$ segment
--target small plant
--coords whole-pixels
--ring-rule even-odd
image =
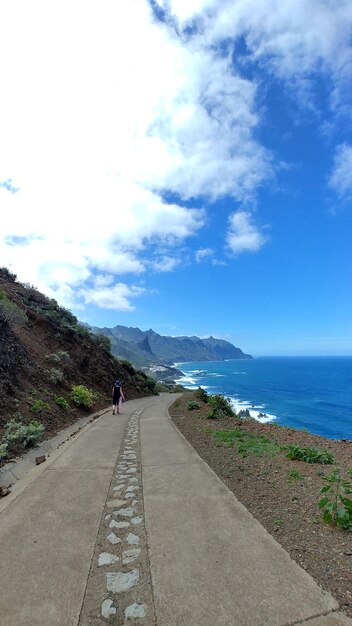
[[[194,394],[195,398],[205,403],[209,402],[208,401],[208,395],[207,391],[200,387],[198,387]]]
[[[192,410],[199,409],[199,404],[195,401],[192,400],[188,402],[187,406],[188,410]]]
[[[36,399],[30,410],[35,413],[40,413],[45,410],[49,410],[49,404],[44,402],[40,399]]]
[[[288,447],[287,459],[295,460],[299,460],[308,463],[333,464],[334,460],[332,455],[326,450],[320,450],[316,448],[303,448],[297,445],[292,445]]]
[[[8,455],[8,444],[6,443],[0,443],[0,462],[6,459]]]
[[[69,405],[65,398],[62,396],[55,396],[54,401],[59,407],[66,410],[69,409]]]
[[[352,531],[352,500],[346,496],[352,494],[352,484],[351,480],[344,480],[341,474],[341,470],[337,467],[331,474],[322,478],[328,483],[320,489],[320,495],[323,495],[318,504],[323,513],[323,521],[327,523],[334,523],[339,527],[343,529]],[[352,480],[352,468],[348,470],[348,475]]]
[[[215,394],[208,397],[208,403],[211,407],[211,408],[222,412],[225,416],[233,417],[235,414],[231,404],[230,400],[219,394]]]
[[[302,474],[296,469],[291,469],[288,473],[288,480],[290,481],[297,480],[301,480],[304,478]]]
[[[89,389],[83,385],[76,385],[72,387],[71,398],[76,405],[81,406],[86,408],[90,408],[93,404],[95,396],[93,391]]]
[[[17,422],[13,419],[8,422],[8,423],[5,429],[4,436],[4,443],[7,444],[14,445],[19,444],[25,447],[28,445],[34,445],[41,437],[45,429],[44,425],[39,420],[33,420],[27,425],[21,422]]]
[[[68,352],[63,350],[59,350],[56,352],[47,354],[45,358],[50,362],[54,364],[55,365],[69,365],[71,362],[71,358]]]
[[[25,325],[28,321],[26,313],[19,307],[15,303],[11,301],[4,295],[0,300],[0,323],[4,325],[10,325],[14,323],[21,325]]]
[[[60,369],[54,368],[50,368],[49,370],[45,370],[48,377],[50,381],[51,382],[56,385],[60,384],[64,379],[64,375],[62,371]]]
[[[181,399],[178,399],[174,401],[173,406],[175,408],[179,408],[181,404]]]

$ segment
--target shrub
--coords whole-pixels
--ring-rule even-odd
[[[8,454],[7,448],[8,450],[8,444],[6,443],[0,443],[0,462],[7,458]]]
[[[95,395],[94,396],[94,392],[83,385],[76,385],[72,387],[71,398],[77,406],[82,406],[86,408],[90,408],[93,404]]]
[[[182,385],[178,384],[174,384],[171,389],[171,393],[175,393],[184,392],[185,390],[185,389]]]
[[[192,410],[199,409],[199,404],[196,402],[192,400],[188,402],[187,406],[188,410]]]
[[[4,444],[20,444],[24,446],[33,445],[40,439],[45,429],[44,425],[37,420],[33,420],[27,425],[21,422],[17,422],[13,419],[8,422],[8,423],[5,429],[4,436]]]
[[[208,403],[212,409],[218,412],[221,411],[223,415],[233,417],[235,414],[231,404],[230,400],[219,394],[215,394],[208,397]]]
[[[56,365],[66,365],[70,363],[71,362],[71,358],[68,352],[66,351],[60,350],[55,353],[50,353],[46,355],[46,359],[50,361],[52,363]]]
[[[99,335],[93,335],[96,343],[101,349],[108,353],[112,352],[111,351],[111,344],[110,340],[108,336],[101,334],[97,334]]]
[[[62,382],[64,378],[64,376],[63,372],[59,369],[55,368],[51,368],[51,369],[45,371],[48,376],[49,380],[54,384],[56,385]]]
[[[323,520],[328,523],[332,522],[341,528],[352,531],[352,500],[346,496],[352,494],[352,484],[351,480],[343,480],[340,469],[336,468],[331,474],[323,478],[328,484],[324,486],[320,489],[320,495],[323,495],[319,502],[319,507],[323,513]],[[352,467],[348,472],[349,477],[352,478]]]
[[[316,448],[303,448],[297,445],[292,445],[288,447],[287,458],[294,460],[298,460],[309,463],[329,464],[333,464],[334,460],[332,455],[328,451],[324,449],[320,450]]]
[[[214,407],[210,409],[206,416],[209,419],[221,419],[225,417],[226,417],[226,415],[222,409],[215,407]]]
[[[5,267],[1,267],[0,270],[0,276],[6,280],[10,281],[11,282],[16,282],[17,276],[17,275],[13,273]]]
[[[130,374],[134,375],[136,372],[136,371],[131,362],[125,359],[120,359],[119,362],[119,364],[123,366],[125,370],[127,370]]]
[[[296,469],[291,469],[288,473],[288,478],[289,482],[293,481],[294,480],[301,480],[304,478],[302,474]]]
[[[169,392],[170,390],[169,386],[163,382],[161,381],[157,381],[155,388],[155,393],[158,394],[164,392]]]
[[[55,396],[54,400],[57,405],[61,408],[66,410],[69,409],[69,405],[65,398],[62,396]]]
[[[25,325],[28,319],[25,312],[14,303],[9,300],[5,297],[0,298],[0,322],[3,324],[8,324],[15,323]]]
[[[194,394],[195,398],[205,403],[209,402],[208,401],[208,392],[200,387],[198,387]]]
[[[41,399],[37,399],[32,406],[30,410],[35,413],[40,413],[44,410],[48,410],[50,408],[48,403],[43,402]]]

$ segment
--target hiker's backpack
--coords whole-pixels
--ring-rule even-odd
[[[121,383],[119,379],[117,379],[114,384],[114,388],[116,389],[120,389],[121,385]]]

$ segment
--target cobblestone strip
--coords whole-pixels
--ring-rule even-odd
[[[101,626],[110,624],[116,626],[135,624],[142,626],[153,626],[155,622],[145,529],[142,487],[139,423],[143,408],[135,411],[130,417],[126,427],[113,478],[109,490],[96,545],[80,618],[78,626]]]

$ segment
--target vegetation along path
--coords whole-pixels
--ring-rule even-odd
[[[176,396],[163,395],[125,402],[122,415],[113,416],[110,409],[62,446],[21,485],[21,480],[16,484],[15,497],[2,510],[0,517],[0,573],[2,584],[0,611],[2,626],[78,626],[112,624],[119,626],[133,623],[148,626],[250,626],[254,625],[286,626],[304,623],[313,626],[346,626],[352,622],[340,609],[334,597],[320,588],[304,569],[300,568],[247,510],[190,445],[171,421],[167,409]]]
[[[346,614],[352,616],[352,532],[323,521],[323,516],[318,504],[322,497],[321,488],[330,484],[323,478],[331,475],[339,468],[341,476],[351,481],[347,471],[352,467],[352,442],[330,440],[301,431],[268,423],[262,424],[253,419],[240,420],[224,415],[219,418],[209,419],[211,406],[195,396],[194,392],[188,392],[171,406],[170,412],[176,425],[201,456],[254,516],[290,554],[292,558],[322,586],[336,597]],[[299,460],[299,453],[305,458],[303,450],[311,449],[319,451],[314,461],[331,460],[331,464]],[[298,458],[287,458],[289,452]],[[352,524],[352,510],[349,518]]]

